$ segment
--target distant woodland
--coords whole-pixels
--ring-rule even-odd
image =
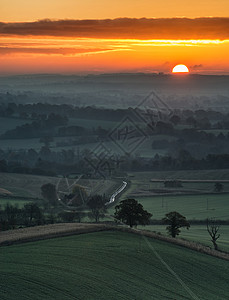
[[[212,110],[174,110],[168,115],[163,115],[155,117],[155,111],[149,111],[147,119],[139,121],[138,115],[142,113],[141,109],[136,110],[132,108],[124,109],[101,108],[90,106],[82,107],[64,104],[54,105],[45,103],[23,104],[11,103],[0,104],[0,117],[2,121],[7,120],[20,120],[22,124],[12,129],[5,129],[0,136],[0,144],[2,145],[9,140],[23,140],[25,146],[30,139],[38,139],[40,145],[39,149],[24,147],[16,150],[12,148],[0,149],[0,172],[9,172],[52,175],[78,173],[83,173],[87,176],[98,176],[98,171],[94,166],[98,161],[93,152],[91,146],[97,143],[110,143],[111,139],[110,132],[122,124],[123,119],[131,120],[132,126],[138,128],[131,136],[131,141],[140,139],[143,131],[152,142],[147,144],[149,156],[145,156],[133,151],[116,151],[114,146],[114,152],[105,156],[108,176],[130,171],[169,170],[196,169],[214,169],[229,168],[229,113],[224,113]],[[93,126],[87,126],[90,121],[94,120]],[[102,124],[112,124],[109,128]],[[65,137],[64,141],[55,139]],[[114,145],[117,141],[113,139]]]

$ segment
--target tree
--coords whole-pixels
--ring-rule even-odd
[[[150,219],[153,215],[142,208],[144,207],[134,199],[125,199],[127,200],[123,200],[118,204],[120,205],[115,206],[115,210],[116,210],[114,215],[115,219],[119,220],[128,225],[131,227],[139,225],[145,225],[149,224]]]
[[[17,206],[18,205],[14,205],[14,206],[8,203],[7,203],[5,207],[4,213],[5,217],[6,225],[7,225],[7,229],[11,228],[14,229],[16,227],[20,214],[21,211],[20,210]]]
[[[0,160],[0,172],[7,172],[8,168],[7,163],[7,161],[3,159],[4,160]]]
[[[108,201],[103,196],[99,195],[95,195],[91,197],[90,196],[88,203],[87,201],[87,206],[90,208],[91,212],[92,213],[88,216],[92,216],[95,220],[97,222],[98,222],[100,218],[104,217],[104,213],[106,212],[106,207],[105,203]]]
[[[213,189],[217,192],[221,192],[222,191],[224,187],[222,183],[218,182],[216,182],[215,185],[215,189]]]
[[[170,134],[172,133],[174,129],[172,124],[171,123],[167,123],[160,121],[158,121],[156,125],[156,132],[159,134]]]
[[[76,219],[78,223],[81,223],[82,219],[85,217],[85,213],[83,208],[81,207],[80,206],[77,210],[76,212],[75,210]]]
[[[78,184],[75,184],[72,189],[72,193],[68,194],[65,194],[62,199],[63,202],[68,206],[69,206],[79,207],[85,204],[88,197],[86,189],[82,186]]]
[[[179,116],[175,115],[174,115],[170,118],[170,122],[171,122],[175,125],[179,124],[181,122],[181,118]]]
[[[50,159],[52,155],[51,151],[49,147],[44,146],[40,149],[39,153],[39,157],[40,155],[41,159],[47,160],[51,160]]]
[[[216,242],[219,239],[220,235],[218,232],[220,228],[220,225],[216,224],[217,223],[213,220],[209,221],[209,219],[207,219],[207,230],[211,238],[212,243],[213,243],[215,251],[216,250],[218,250],[218,246]]]
[[[76,216],[74,211],[63,211],[58,214],[58,215],[62,220],[64,222],[74,222]]]
[[[40,225],[42,222],[43,216],[42,212],[36,203],[28,203],[30,204],[25,204],[23,209],[22,211],[24,222],[24,223],[26,226],[30,226],[33,224]]]
[[[42,137],[40,138],[39,142],[44,144],[45,147],[49,148],[50,147],[50,143],[53,142],[53,137],[47,136]]]
[[[58,215],[62,220],[64,222],[74,222],[76,219],[78,223],[80,223],[82,219],[85,215],[85,214],[82,209],[80,209],[76,211],[75,210],[73,211],[63,211],[58,214]]]
[[[50,205],[56,206],[58,202],[57,198],[57,194],[55,185],[51,184],[52,183],[48,183],[41,186],[41,192],[44,199],[48,201]]]
[[[192,116],[189,116],[186,120],[186,124],[187,124],[194,127],[195,128],[197,124],[197,123],[196,119]]]
[[[71,205],[75,206],[79,206],[85,203],[87,199],[88,196],[85,188],[82,186],[78,184],[75,184],[72,189],[73,198],[72,196],[71,201]]]
[[[179,228],[183,227],[187,227],[185,228],[189,229],[190,225],[186,218],[179,213],[175,211],[173,212],[168,213],[164,216],[166,217],[161,220],[165,223],[163,224],[167,224],[170,225],[166,227],[167,230],[170,235],[175,238],[180,232]]]

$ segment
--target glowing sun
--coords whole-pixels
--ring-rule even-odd
[[[183,64],[179,64],[177,65],[172,69],[172,73],[189,73],[189,71],[188,67]]]

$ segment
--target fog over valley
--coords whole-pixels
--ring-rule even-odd
[[[11,102],[20,103],[32,103],[43,102],[57,104],[70,104],[78,106],[98,106],[114,108],[125,108],[137,106],[152,90],[172,108],[207,109],[213,109],[221,111],[229,110],[229,76],[209,75],[199,75],[195,74],[183,75],[149,74],[137,73],[133,74],[127,73],[114,74],[88,75],[51,75],[47,74],[33,75],[25,75],[5,77],[0,77],[0,103],[7,103]]]

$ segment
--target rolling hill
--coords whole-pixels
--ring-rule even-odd
[[[228,276],[229,268],[229,262],[178,246],[149,238],[145,240],[140,236],[125,232],[111,231],[106,231],[52,239],[0,248],[0,262],[1,266],[0,279],[0,298],[5,300],[16,299],[47,299],[69,299],[151,299],[178,299],[225,300],[229,298]]]

